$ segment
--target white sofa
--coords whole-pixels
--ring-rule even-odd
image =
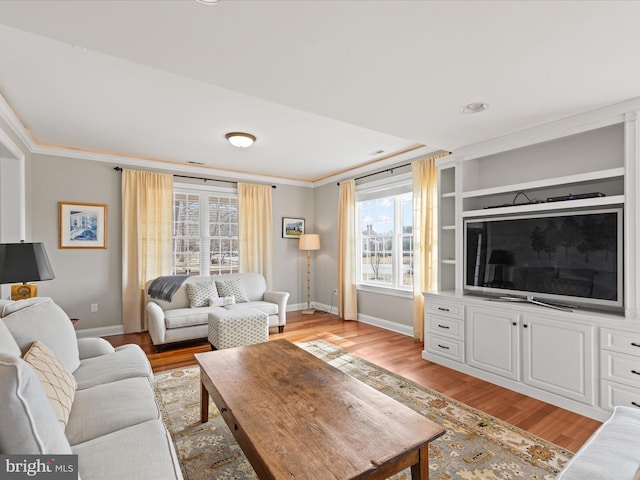
[[[267,291],[265,279],[260,273],[237,273],[214,276],[193,276],[187,277],[183,284],[177,289],[169,301],[149,297],[149,287],[153,280],[148,282],[146,286],[148,329],[153,343],[157,348],[169,343],[204,338],[208,337],[208,314],[220,309],[231,310],[241,308],[253,308],[261,311],[269,315],[269,327],[278,327],[278,332],[283,332],[286,322],[286,307],[289,296],[289,292],[273,292]],[[205,306],[192,308],[186,286],[191,283],[212,283],[215,289],[216,282],[240,282],[247,301],[241,301],[243,298],[234,298],[234,303],[222,306]],[[216,292],[221,289],[216,288]]]
[[[181,480],[182,475],[172,441],[163,423],[154,397],[151,367],[142,349],[136,345],[125,345],[114,349],[106,340],[98,338],[77,338],[71,321],[64,311],[49,298],[40,297],[16,302],[0,301],[0,454],[78,455],[78,477],[87,480],[118,480],[126,478],[140,480]],[[50,400],[51,392],[47,387],[63,377],[67,378],[73,394],[64,408],[68,416],[66,426],[60,419],[60,402]],[[40,357],[34,364],[33,343],[46,346],[51,356]],[[42,378],[43,372],[55,372],[55,381],[48,377]]]
[[[572,458],[558,475],[555,480],[640,480],[640,407],[617,406],[609,419],[602,425],[594,433]]]

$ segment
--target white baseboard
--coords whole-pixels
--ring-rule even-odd
[[[413,327],[396,323],[388,320],[367,315],[359,314],[358,317],[358,321],[408,336],[413,336]],[[312,305],[316,308],[330,313],[337,314],[337,307],[319,303],[317,302],[312,302]],[[306,308],[306,305],[302,308]]]
[[[99,327],[95,328],[81,329],[76,330],[76,334],[78,338],[96,337],[100,337],[113,335],[124,334],[124,329],[123,325],[117,325],[115,326]]]
[[[391,321],[367,315],[359,314],[358,319],[360,322],[372,325],[388,330],[401,334],[408,336],[413,336],[413,327],[396,323]]]

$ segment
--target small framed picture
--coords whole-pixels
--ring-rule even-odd
[[[282,238],[289,238],[298,239],[301,235],[305,233],[305,220],[301,218],[296,218],[282,217]]]
[[[107,249],[107,204],[94,204],[63,202],[59,202],[59,248],[84,248]]]

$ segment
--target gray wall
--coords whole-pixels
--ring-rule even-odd
[[[120,174],[113,170],[114,165],[91,161],[33,154],[29,188],[32,206],[32,236],[34,241],[44,242],[56,279],[38,284],[38,296],[51,296],[71,317],[80,318],[77,329],[83,329],[122,325],[121,287],[122,283],[121,218],[121,201]],[[58,205],[60,201],[69,202],[107,204],[107,249],[58,249]],[[91,313],[90,306],[98,303],[98,312]]]
[[[32,160],[32,168],[28,180],[28,194],[34,207],[32,211],[33,218],[31,223],[34,241],[44,242],[56,276],[54,280],[38,283],[38,295],[53,297],[69,316],[79,318],[78,330],[122,325],[121,280],[122,276],[121,223],[121,175],[113,170],[114,164],[36,154]],[[314,195],[312,188],[283,185],[278,185],[273,191],[274,231],[274,267],[275,273],[272,289],[290,292],[289,306],[306,304],[306,253],[298,251],[298,241],[282,238],[281,225],[283,216],[306,218],[308,232],[313,233],[314,225],[313,213]],[[60,201],[71,202],[108,204],[108,249],[58,249],[58,205]],[[93,303],[98,304],[98,312],[92,313],[90,308]]]

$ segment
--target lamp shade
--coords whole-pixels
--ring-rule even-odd
[[[320,238],[318,234],[302,234],[299,238],[299,250],[320,250]]]
[[[0,244],[0,284],[21,282],[51,280],[55,277],[47,256],[45,248],[43,243],[22,243],[14,243]]]

